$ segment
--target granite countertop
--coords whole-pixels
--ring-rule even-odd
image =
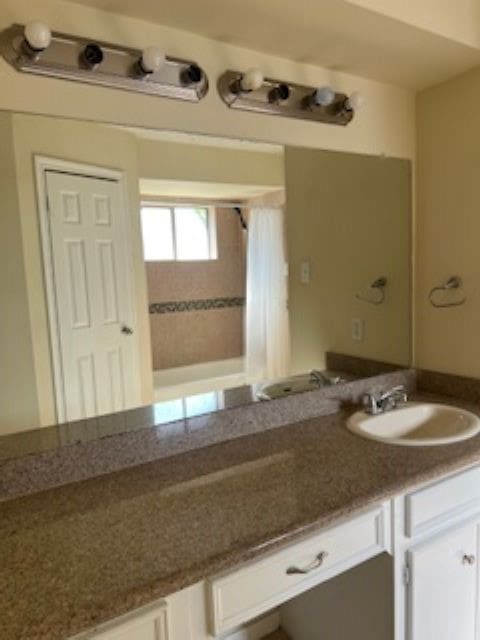
[[[348,411],[281,427],[74,484],[0,503],[0,639],[5,640],[61,640],[217,573],[299,536],[327,525],[420,484],[480,462],[480,436],[458,444],[440,447],[397,447],[363,439],[348,432],[343,423]],[[461,404],[480,413],[480,405]]]

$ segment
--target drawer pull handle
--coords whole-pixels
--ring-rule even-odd
[[[286,575],[291,575],[302,574],[302,575],[310,573],[312,571],[317,569],[322,566],[324,560],[329,553],[322,551],[316,557],[315,561],[310,565],[304,568],[293,567],[289,567],[286,571]]]
[[[462,560],[462,562],[463,564],[474,565],[476,559],[474,555],[464,554]]]

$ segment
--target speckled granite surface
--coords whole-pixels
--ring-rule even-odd
[[[346,411],[244,437],[97,478],[0,503],[0,639],[5,640],[59,640],[159,598],[291,540],[439,476],[480,462],[480,436],[462,443],[442,447],[404,448],[381,444],[354,436],[344,426]]]
[[[267,402],[260,402],[227,410],[156,425],[156,405],[82,421],[75,423],[73,433],[69,429],[72,425],[59,426],[60,443],[44,451],[42,437],[47,438],[52,429],[36,429],[35,435],[41,442],[30,443],[25,433],[0,438],[0,501],[109,473],[243,436],[260,432],[312,417],[338,412],[340,403],[356,401],[367,391],[380,391],[402,383],[410,389],[415,387],[415,374],[411,369],[396,372],[325,388]],[[32,447],[30,455],[21,455],[26,446]],[[75,433],[82,439],[76,442]]]
[[[290,638],[286,633],[286,632],[281,629],[278,629],[278,630],[262,638],[262,640],[290,640]]]

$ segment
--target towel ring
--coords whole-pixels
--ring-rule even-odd
[[[372,289],[375,293],[375,298],[370,298],[364,297],[359,294],[356,294],[356,299],[374,305],[378,305],[382,304],[385,300],[385,288],[387,284],[387,277],[381,276],[374,281],[370,284],[369,289]]]
[[[456,307],[465,304],[467,299],[465,296],[461,299],[457,301],[441,303],[435,301],[435,293],[441,291],[447,291],[459,289],[462,285],[462,281],[460,277],[456,276],[452,276],[442,285],[437,286],[432,288],[429,294],[429,300],[432,306],[436,308],[441,308]]]

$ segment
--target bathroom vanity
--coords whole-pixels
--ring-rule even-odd
[[[318,594],[342,575],[347,579],[362,564],[372,597],[379,597],[368,577],[369,561],[384,558],[393,576],[388,595],[394,607],[395,640],[452,639],[475,639],[477,619],[480,506],[480,437],[436,447],[394,446],[356,436],[345,427],[353,408],[227,441],[104,476],[0,503],[0,526],[7,591],[1,604],[0,629],[2,638],[56,640],[196,640],[262,638],[279,626],[284,608],[319,589]],[[307,617],[312,629],[323,629],[321,610],[314,607]],[[448,403],[479,413],[479,406],[449,399]],[[416,396],[420,401],[446,402],[439,396]],[[292,638],[305,637],[290,626],[285,628]],[[347,599],[360,594],[352,589]],[[351,610],[355,603],[341,604]]]
[[[478,277],[478,69],[446,82],[480,62],[480,34],[451,23],[445,11],[390,13],[380,2],[268,3],[257,13],[253,3],[229,3],[0,0],[0,71],[5,84],[0,111],[1,168],[0,305],[0,640],[269,640],[281,628],[290,640],[480,640],[480,363]],[[407,399],[415,403],[377,417]]]
[[[480,467],[474,467],[394,498],[368,510],[354,515],[340,523],[291,543],[274,552],[210,578],[150,606],[107,624],[94,631],[75,637],[79,639],[118,640],[125,638],[136,640],[205,640],[217,637],[247,638],[257,637],[277,621],[271,617],[250,626],[250,635],[242,635],[237,629],[294,597],[383,552],[393,555],[394,569],[395,622],[395,639],[475,639],[478,620],[478,556],[480,517]]]

